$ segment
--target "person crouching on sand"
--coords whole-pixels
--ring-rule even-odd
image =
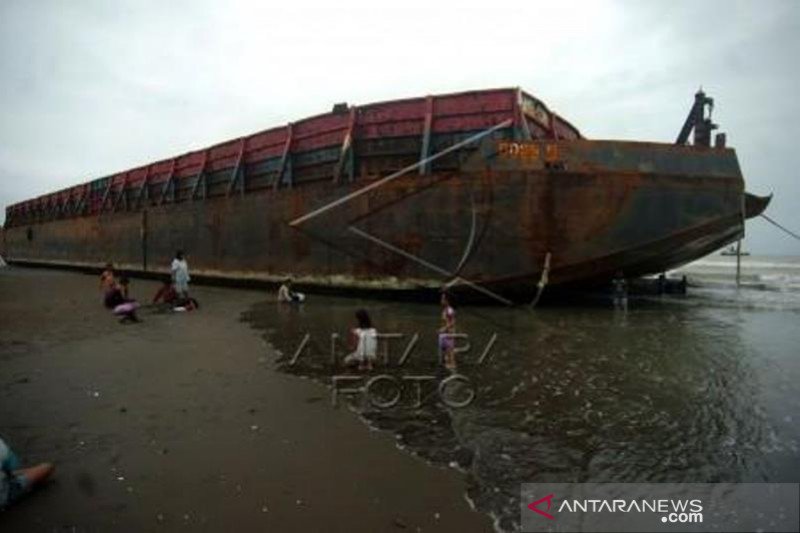
[[[190,311],[199,309],[199,304],[195,298],[191,297],[183,297],[178,294],[172,283],[171,277],[166,277],[163,281],[161,286],[155,295],[152,302],[155,306],[161,304],[165,307],[174,311]]]
[[[155,295],[152,301],[153,304],[163,304],[172,307],[178,299],[178,295],[172,283],[172,278],[168,276],[163,279],[161,286]]]
[[[0,510],[18,500],[48,479],[54,470],[54,466],[49,463],[44,463],[28,468],[21,468],[18,458],[0,437]]]
[[[189,273],[189,268],[183,252],[179,249],[176,253],[171,265],[171,275],[175,290],[180,298],[188,298],[189,294],[188,289],[188,285],[191,279]]]
[[[136,309],[140,306],[136,300],[129,298],[129,279],[123,275],[112,290],[107,293],[105,300],[105,306],[110,309],[116,316],[120,316],[120,323],[133,322],[141,322],[136,314]]]
[[[374,362],[377,358],[377,342],[378,335],[377,331],[373,326],[367,311],[363,309],[359,309],[355,314],[356,322],[356,327],[351,330],[351,344],[354,348],[353,352],[345,357],[344,361],[345,365],[352,366],[358,365],[359,370],[372,370]]]

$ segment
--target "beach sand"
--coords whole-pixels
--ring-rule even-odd
[[[257,531],[491,531],[490,519],[471,510],[463,495],[466,483],[458,471],[430,466],[396,448],[391,435],[371,430],[346,409],[333,409],[325,386],[274,371],[274,356],[259,333],[240,321],[240,313],[253,304],[273,297],[263,292],[203,287],[192,288],[203,309],[192,313],[142,314],[142,324],[122,325],[102,306],[97,277],[69,272],[11,267],[0,269],[0,434],[27,464],[52,460],[58,467],[50,484],[0,515],[1,531],[171,531],[175,529]],[[132,280],[132,296],[146,302],[157,289],[154,282]]]

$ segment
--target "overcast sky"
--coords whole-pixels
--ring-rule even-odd
[[[1,0],[0,5],[0,208],[15,202],[141,164],[329,110],[334,102],[361,104],[400,97],[501,86],[519,86],[537,96],[576,125],[586,137],[673,142],[700,84],[716,101],[714,117],[737,150],[749,191],[776,194],[768,213],[786,225],[800,231],[800,176],[796,170],[800,139],[800,1],[704,2],[687,1],[641,2],[418,2],[403,0],[401,8],[362,7],[344,2],[280,2],[292,8],[271,8],[267,2],[219,1],[52,1]],[[760,220],[748,222],[746,246],[758,253],[800,254],[800,245]]]

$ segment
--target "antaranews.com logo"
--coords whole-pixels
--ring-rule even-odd
[[[563,499],[555,512],[560,513],[598,513],[602,512],[617,513],[640,513],[661,514],[661,523],[703,523],[703,507],[702,500],[698,499],[686,500],[648,499],[634,500],[616,499],[612,500],[604,499],[590,499],[574,500]],[[527,508],[547,519],[554,520],[555,516],[550,513],[555,495],[552,493],[529,504]],[[547,506],[544,511],[541,506]]]
[[[800,499],[800,483],[722,483],[716,484],[678,483],[645,484],[641,483],[563,483],[559,484],[523,484],[521,489],[520,512],[521,531],[630,532],[692,531],[701,532],[800,531],[798,519],[798,503]]]

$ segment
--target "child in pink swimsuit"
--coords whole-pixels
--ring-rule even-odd
[[[446,368],[452,370],[456,369],[455,353],[454,355],[455,341],[454,337],[455,331],[455,312],[449,301],[447,294],[442,292],[440,303],[441,303],[442,313],[441,315],[442,325],[439,329],[439,349]]]

